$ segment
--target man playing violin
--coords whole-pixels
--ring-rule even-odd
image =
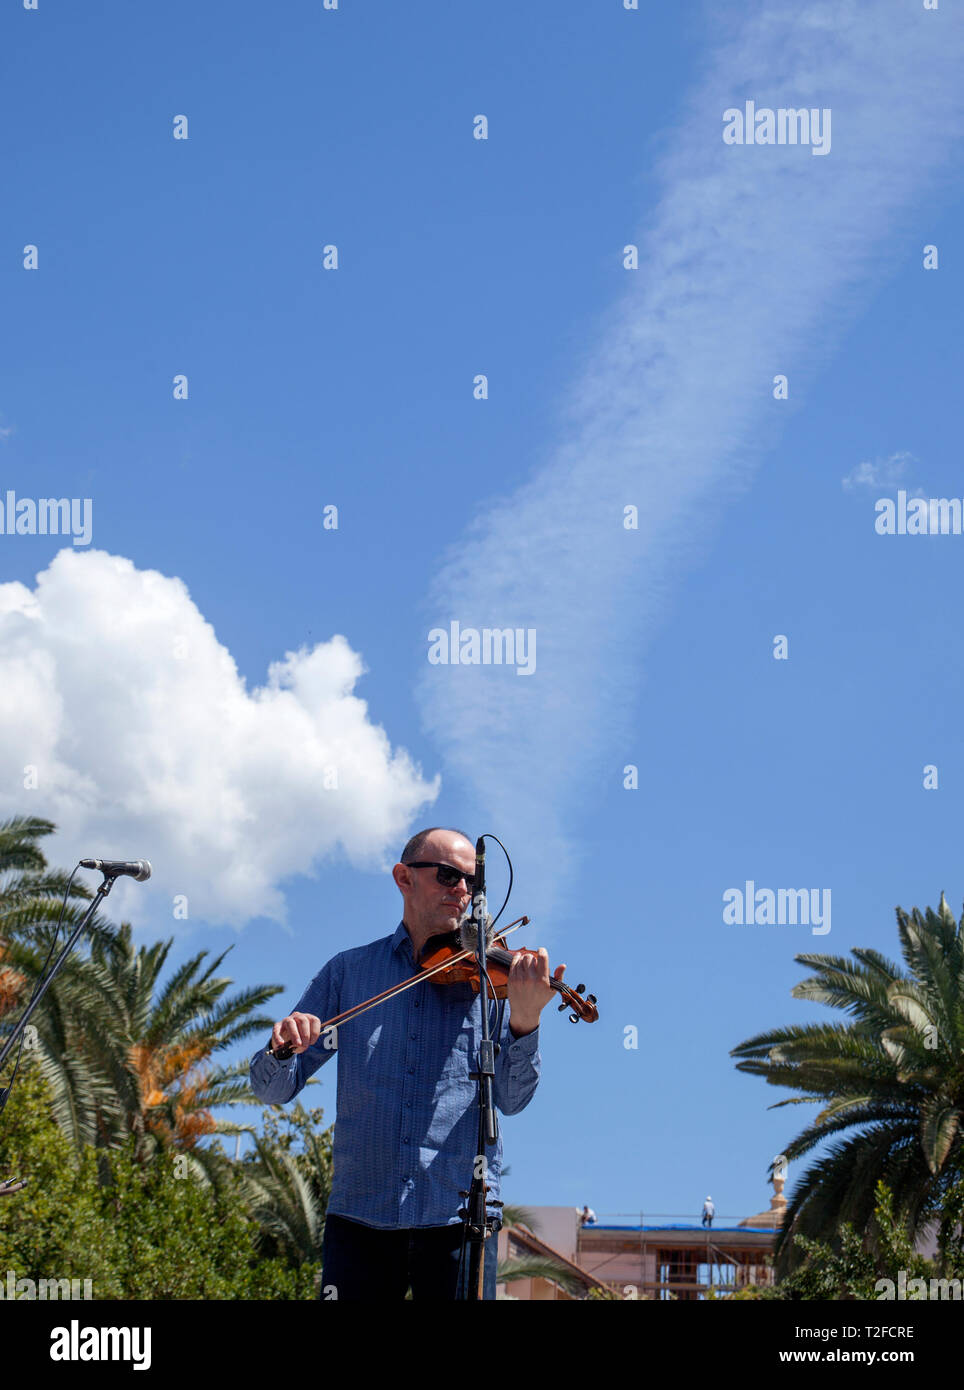
[[[250,1065],[251,1088],[264,1103],[284,1103],[298,1094],[309,1077],[337,1052],[339,1056],[332,1192],[328,1204],[322,1253],[321,1299],[404,1299],[410,1286],[413,1299],[456,1299],[463,1231],[460,1192],[469,1188],[478,1146],[477,1085],[470,1075],[477,1066],[482,1001],[468,984],[440,984],[428,979],[334,1029],[322,1032],[322,1023],[416,974],[420,952],[431,937],[455,930],[470,900],[475,872],[475,845],[460,831],[433,826],[412,836],[391,872],[404,901],[403,918],[392,935],[333,956],[307,988],[293,1011],[274,1025],[269,1048],[257,1051]],[[508,1115],[522,1111],[535,1093],[540,1074],[539,1015],[552,996],[547,951],[522,949],[514,956],[508,975],[508,1007],[487,1001],[495,1017],[490,1034],[499,1043],[492,1094],[499,1110]],[[502,1135],[485,1154],[488,1210],[499,1222]],[[486,1240],[484,1298],[495,1297],[497,1239]],[[285,1062],[273,1054],[290,1044],[294,1054]],[[558,966],[553,977],[561,981],[566,966]]]

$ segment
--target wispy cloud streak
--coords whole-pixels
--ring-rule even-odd
[[[787,409],[771,397],[773,375],[787,373],[795,399],[875,280],[902,265],[908,249],[896,239],[950,154],[961,123],[962,17],[949,6],[934,13],[900,0],[869,5],[850,3],[746,7],[737,31],[727,17],[716,21],[717,46],[668,141],[660,172],[661,196],[637,236],[641,269],[625,273],[626,289],[601,320],[597,341],[581,363],[557,450],[527,485],[478,521],[444,560],[428,603],[429,625],[456,617],[463,625],[537,628],[538,673],[529,680],[496,666],[427,667],[418,684],[424,716],[446,759],[489,817],[510,834],[538,827],[540,861],[564,842],[603,758],[612,777],[632,745],[625,722],[634,692],[647,673],[646,644],[665,612],[667,586],[708,537],[707,517],[747,480]],[[800,146],[727,146],[722,141],[723,111],[752,98],[758,107],[830,107],[833,114],[833,152],[819,159]],[[639,505],[639,531],[622,530],[622,508]]]

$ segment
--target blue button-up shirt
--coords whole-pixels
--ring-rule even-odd
[[[282,1063],[260,1047],[250,1064],[252,1090],[263,1102],[282,1103],[296,1096],[310,1076],[337,1052],[339,1056],[332,1187],[327,1211],[376,1227],[405,1228],[447,1225],[459,1221],[460,1191],[469,1189],[478,1143],[477,1083],[468,1076],[476,1067],[481,1030],[481,1000],[467,985],[439,985],[427,979],[323,1036],[304,1052]],[[415,974],[410,935],[401,922],[392,936],[335,955],[311,982],[292,1012],[310,1013],[324,1022]],[[510,1033],[507,1005],[500,1032],[493,1087],[495,1104],[505,1114],[519,1113],[531,1099],[539,1081],[538,1029],[517,1039]],[[496,1146],[485,1149],[489,1201],[501,1198],[502,1132]]]

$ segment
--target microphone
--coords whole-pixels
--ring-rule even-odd
[[[478,939],[479,933],[478,926],[470,905],[466,910],[457,929],[461,949],[470,951],[475,955],[478,950]],[[493,916],[487,911],[485,915],[485,936],[487,947],[491,941],[493,934]]]
[[[480,836],[476,843],[476,854],[475,877],[472,901],[473,913],[477,926],[481,924],[481,919],[485,897],[485,836]]]
[[[90,858],[79,860],[80,867],[102,871],[109,879],[124,875],[132,876],[137,881],[145,881],[151,877],[152,870],[149,862],[145,860],[129,861],[108,861]]]

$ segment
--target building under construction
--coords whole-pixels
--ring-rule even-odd
[[[500,1260],[539,1259],[556,1261],[564,1270],[568,1292],[557,1281],[541,1277],[514,1280],[501,1288],[510,1297],[523,1300],[584,1299],[591,1289],[604,1287],[624,1298],[699,1300],[709,1296],[724,1297],[748,1285],[768,1285],[773,1281],[769,1262],[786,1205],[781,1185],[771,1201],[770,1210],[731,1224],[710,1227],[640,1215],[638,1220],[605,1216],[584,1224],[577,1209],[565,1207],[531,1208],[532,1225],[507,1226],[500,1234]]]

